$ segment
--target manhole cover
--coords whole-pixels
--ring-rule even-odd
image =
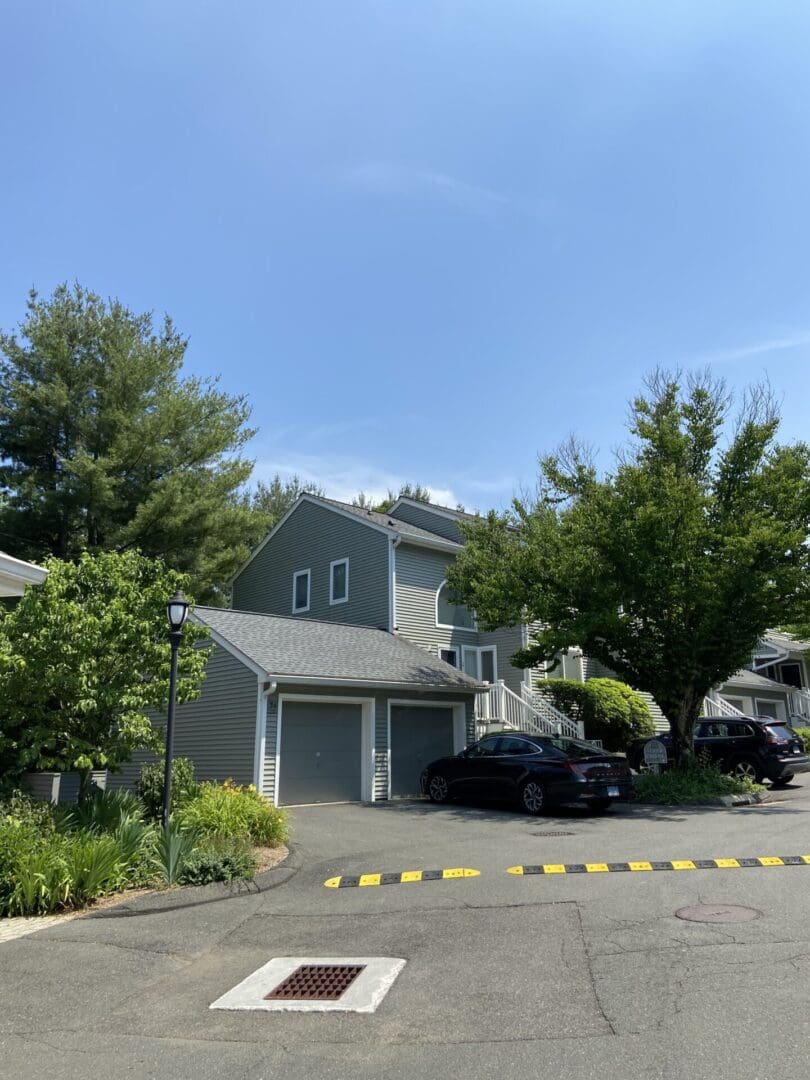
[[[717,904],[719,905],[697,905],[681,908],[675,912],[676,917],[684,920],[708,923],[730,923],[750,921],[761,917],[762,912],[756,909],[742,906]]]
[[[531,833],[532,836],[545,838],[558,837],[569,837],[577,835],[573,832],[550,830],[545,831],[536,831]]]
[[[320,1000],[338,1000],[364,969],[365,965],[315,965],[301,965],[286,978],[273,990],[265,996],[265,1000],[286,1000],[297,1001]]]

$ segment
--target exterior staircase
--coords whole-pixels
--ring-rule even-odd
[[[579,739],[584,739],[584,725],[573,720],[550,704],[544,696],[526,691],[521,695],[516,694],[506,686],[503,680],[498,680],[476,696],[476,728],[479,737],[494,728],[525,731],[532,734],[561,735]]]

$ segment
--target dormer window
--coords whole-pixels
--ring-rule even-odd
[[[436,623],[437,627],[475,631],[477,627],[473,615],[444,580],[436,593]]]

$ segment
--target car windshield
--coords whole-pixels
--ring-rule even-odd
[[[597,756],[603,753],[599,748],[591,744],[563,737],[546,737],[536,742],[544,749],[552,748],[568,758],[583,758]]]

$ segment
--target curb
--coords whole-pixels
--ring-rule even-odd
[[[686,807],[703,807],[728,808],[766,803],[774,801],[772,794],[767,792],[744,795],[737,795],[721,796],[705,799],[690,800],[675,804],[669,804],[635,799],[629,805],[675,809]]]
[[[298,873],[304,863],[298,845],[290,843],[288,854],[280,863],[248,881],[216,882],[198,886],[193,885],[153,891],[129,902],[125,900],[114,907],[98,910],[89,909],[81,918],[94,919],[137,917],[261,894],[283,885]]]

